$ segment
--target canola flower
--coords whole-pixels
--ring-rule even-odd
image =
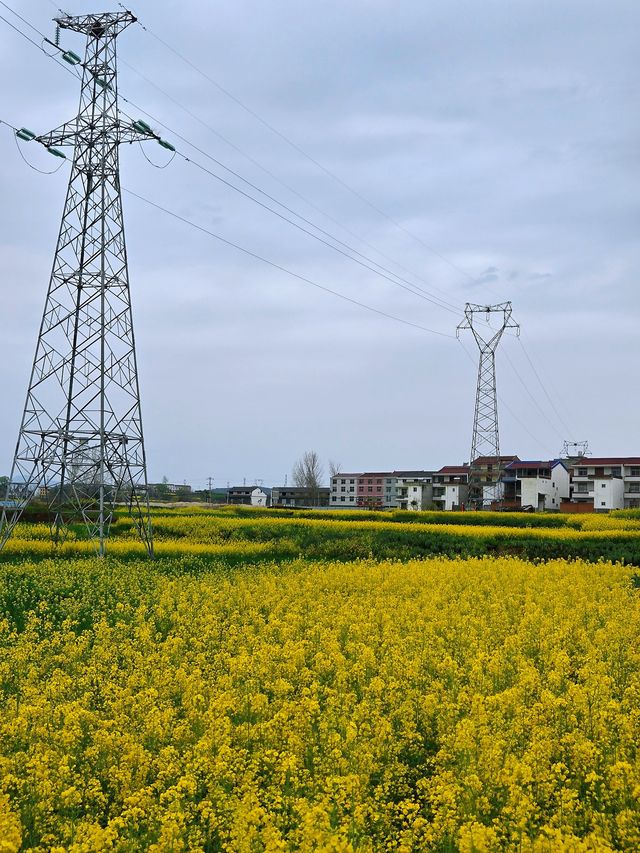
[[[145,561],[47,560],[0,566],[0,851],[240,851],[532,851],[640,850],[640,603],[633,570],[617,564],[556,560],[536,565],[516,558],[332,563],[302,561],[229,569],[197,557],[152,565]]]

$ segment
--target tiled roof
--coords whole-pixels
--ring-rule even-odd
[[[506,466],[506,470],[522,469],[529,470],[541,468],[553,468],[560,464],[564,465],[563,461],[556,459],[552,460],[543,460],[525,461],[521,460],[515,461]]]
[[[640,466],[640,457],[603,457],[599,458],[589,457],[585,457],[579,460],[573,465],[579,467],[598,467],[614,465],[614,466],[627,465]]]
[[[519,461],[518,455],[501,455],[500,457],[494,456],[480,456],[475,459],[472,464],[475,465],[496,464],[500,462],[504,463],[514,461]]]

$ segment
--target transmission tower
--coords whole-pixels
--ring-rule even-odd
[[[576,441],[572,442],[564,440],[563,447],[561,453],[561,458],[568,459],[578,459],[586,457],[590,454],[588,441]]]
[[[469,485],[469,503],[476,508],[481,508],[485,503],[490,504],[498,495],[501,466],[499,438],[495,362],[495,353],[504,331],[512,327],[519,335],[519,326],[512,318],[511,301],[494,305],[485,306],[467,303],[465,307],[465,319],[457,326],[457,337],[465,329],[471,329],[480,353],[473,430],[471,447]],[[495,464],[489,477],[485,475],[478,460],[482,457],[495,457]],[[490,324],[493,316],[499,320],[499,326]],[[483,323],[487,329],[480,331],[477,326]]]
[[[47,501],[54,539],[57,543],[72,520],[83,521],[99,555],[103,555],[116,504],[126,504],[150,557],[153,553],[140,401],[119,176],[119,144],[156,137],[143,122],[121,122],[118,109],[116,59],[116,36],[137,19],[129,12],[57,17],[58,27],[87,35],[78,117],[36,140],[47,146],[75,146],[62,220],[5,504],[0,521],[0,549],[4,545],[27,504],[35,497]],[[69,51],[71,64],[80,64],[79,57]]]

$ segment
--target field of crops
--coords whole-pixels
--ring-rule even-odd
[[[0,851],[304,851],[578,851],[640,848],[640,518],[634,513],[592,517],[466,514],[293,513],[268,511],[167,509],[154,512],[157,560],[145,561],[127,519],[117,519],[107,560],[96,560],[78,528],[52,559],[45,525],[21,524],[0,564]]]

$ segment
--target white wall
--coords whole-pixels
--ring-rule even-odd
[[[594,479],[594,511],[602,511],[624,508],[624,482],[622,478],[612,477],[612,478]]]
[[[460,492],[460,488],[459,484],[445,484],[444,507],[445,511],[452,511],[454,504],[458,505],[460,502],[459,496]]]
[[[551,471],[551,478],[529,478],[525,477],[520,480],[521,486],[521,506],[531,505],[538,511],[538,495],[543,495],[543,510],[558,510],[562,499],[569,499],[569,472],[561,465],[556,465]]]

